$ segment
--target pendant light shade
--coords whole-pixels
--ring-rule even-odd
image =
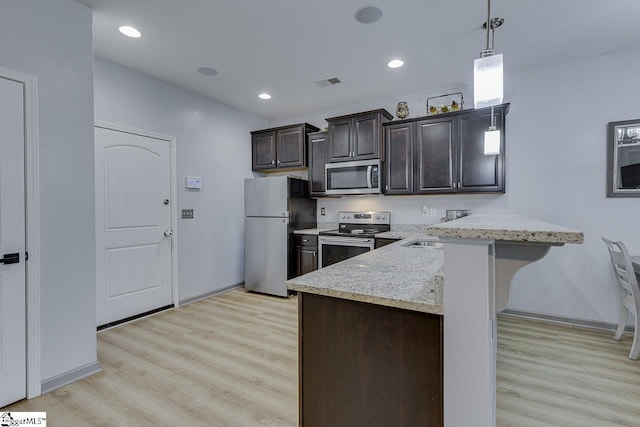
[[[484,138],[484,155],[496,155],[500,154],[500,144],[501,134],[500,130],[493,126],[489,128],[489,130],[485,131]]]
[[[480,108],[502,104],[503,100],[503,54],[497,54],[483,57],[474,60],[474,108]]]

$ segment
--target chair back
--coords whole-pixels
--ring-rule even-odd
[[[619,285],[625,293],[630,294],[637,307],[640,307],[640,289],[638,286],[638,282],[628,250],[622,241],[614,241],[602,236],[602,238],[608,249],[617,281]]]

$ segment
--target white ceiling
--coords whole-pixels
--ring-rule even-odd
[[[480,27],[486,18],[486,0],[94,0],[76,0],[94,9],[94,36],[95,54],[236,108],[267,119],[277,119],[398,94],[405,94],[418,89],[447,87],[471,82],[473,61],[484,48],[485,34]],[[495,52],[504,53],[506,73],[621,51],[640,48],[640,0],[492,0],[492,16],[505,18],[505,24],[496,31]],[[365,5],[376,5],[385,11],[382,20],[373,24],[360,24],[353,19],[355,11]],[[121,25],[133,25],[144,34],[139,40],[122,36],[116,29]],[[337,76],[344,83],[324,88],[319,87],[313,82]],[[394,71],[386,67],[386,62],[395,57],[403,58],[405,66]],[[203,66],[215,68],[219,74],[207,78],[196,71]],[[256,97],[262,90],[271,93],[274,97],[267,102]]]

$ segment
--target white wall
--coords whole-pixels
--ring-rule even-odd
[[[93,144],[93,84],[92,17],[91,10],[71,0],[4,0],[0,5],[0,66],[36,76],[38,80],[38,103],[40,154],[41,260],[41,293],[42,379],[45,380],[96,361],[95,300],[95,246]]]
[[[190,208],[195,210],[194,219],[178,220],[179,286],[180,302],[244,282],[244,178],[252,177],[250,131],[266,127],[266,121],[223,105],[104,59],[95,58],[95,116],[97,120],[177,137],[178,209]],[[202,177],[203,187],[200,191],[186,190],[184,184],[186,174]],[[194,70],[194,78],[198,77]]]
[[[616,199],[606,198],[606,127],[608,122],[640,118],[638,103],[640,96],[637,72],[640,67],[640,51],[636,50],[582,61],[505,75],[506,102],[512,103],[507,119],[507,162],[506,195],[444,196],[377,196],[319,200],[318,208],[327,207],[327,217],[318,217],[318,221],[336,221],[336,211],[350,209],[391,210],[393,223],[426,223],[436,221],[450,208],[469,208],[476,212],[513,212],[583,231],[586,243],[555,248],[542,261],[524,268],[514,279],[510,308],[566,317],[611,322],[617,322],[616,289],[605,246],[599,238],[604,235],[624,240],[632,252],[640,255],[640,230],[637,219],[640,208],[640,198]],[[423,115],[426,97],[462,88],[468,101],[464,108],[471,108],[471,84],[459,88],[434,89],[355,105],[344,106],[328,111],[270,122],[274,125],[306,121],[321,127],[327,126],[323,118],[383,107],[394,114],[397,101],[408,100],[412,117]],[[422,218],[421,205],[437,208],[437,218]]]

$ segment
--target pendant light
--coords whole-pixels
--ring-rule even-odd
[[[487,0],[487,19],[483,26],[486,27],[486,46],[485,50],[481,52],[481,57],[474,60],[474,108],[481,108],[501,104],[503,100],[503,58],[502,54],[494,55],[494,30],[504,23],[504,18],[491,18],[490,5],[492,0]],[[490,46],[490,33],[492,37]]]
[[[484,134],[484,155],[496,155],[500,154],[501,131],[495,126],[494,105],[491,108],[491,125],[488,130]]]
[[[486,48],[481,54],[480,58],[474,60],[474,108],[481,108],[491,106],[491,125],[484,135],[484,155],[496,155],[500,154],[501,139],[501,133],[495,124],[494,106],[503,103],[503,54],[494,55],[494,51],[495,29],[504,23],[504,18],[491,18],[491,0],[487,0],[487,19],[483,25],[486,30]]]

